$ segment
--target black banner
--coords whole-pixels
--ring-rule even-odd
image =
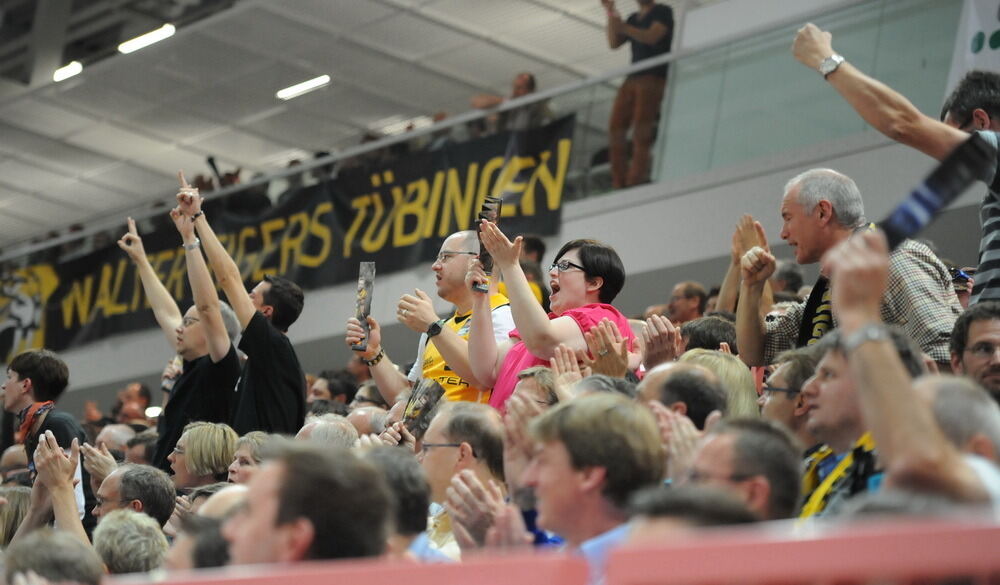
[[[340,170],[335,178],[283,194],[278,205],[254,216],[232,211],[251,196],[248,191],[233,194],[224,201],[206,201],[206,215],[251,288],[267,274],[284,275],[308,290],[356,280],[359,261],[375,261],[380,275],[434,260],[443,239],[456,231],[470,229],[486,196],[503,196],[503,229],[507,234],[530,233],[549,235],[557,231],[572,145],[574,119],[571,115],[540,128],[514,133],[506,132],[473,141],[447,144],[436,150],[407,154],[384,166]],[[125,254],[111,241],[86,256],[67,261],[38,263],[6,273],[0,282],[0,353],[8,358],[25,349],[43,347],[58,350],[86,343],[114,334],[156,326],[135,268]],[[191,302],[184,255],[177,232],[165,214],[144,232],[140,223],[140,235],[153,268],[184,311]]]

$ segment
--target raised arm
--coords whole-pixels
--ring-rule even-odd
[[[398,368],[385,353],[381,345],[381,333],[380,326],[374,318],[369,315],[368,320],[369,330],[366,349],[357,352],[366,363],[380,393],[390,406],[394,404],[399,394],[410,388],[410,383],[406,376],[400,372]],[[353,317],[347,320],[345,342],[349,347],[358,343],[365,338],[364,330],[357,319]]]
[[[613,0],[600,0],[605,9],[607,15],[606,30],[606,36],[610,49],[617,49],[627,41],[627,37],[622,32],[623,23],[619,12],[618,12]]]
[[[205,334],[210,357],[213,362],[219,362],[228,354],[232,344],[222,318],[220,301],[207,266],[200,250],[200,241],[196,236],[193,222],[191,218],[182,214],[179,207],[174,209],[169,213],[181,237],[186,254],[186,261],[188,277],[192,290],[194,302]]]
[[[80,518],[80,512],[77,508],[76,496],[73,481],[79,461],[79,445],[77,439],[73,438],[69,455],[58,445],[55,437],[51,431],[46,431],[41,437],[34,455],[34,460],[38,476],[35,481],[41,481],[48,490],[51,496],[55,521],[59,528],[68,532],[88,546],[90,542]]]
[[[178,194],[179,210],[192,219],[203,248],[220,286],[224,292],[240,323],[241,329],[245,329],[256,310],[246,290],[238,267],[219,240],[207,220],[201,208],[203,197],[199,195],[197,189],[188,186],[183,177],[183,173],[178,173],[183,187]]]
[[[129,256],[135,266],[140,278],[146,296],[150,303],[156,320],[172,347],[176,348],[177,328],[181,325],[182,315],[176,302],[162,283],[149,261],[146,255],[141,237],[137,233],[135,222],[132,218],[127,218],[128,230],[116,244]]]
[[[488,294],[473,290],[473,304],[468,341],[468,358],[474,378],[485,388],[493,388],[507,352],[512,345],[510,341],[498,344],[494,331],[493,317]],[[485,274],[480,263],[476,261],[471,265],[466,277],[466,285],[470,286],[474,283],[484,283],[489,280]],[[508,282],[508,296],[512,292]]]
[[[622,34],[643,44],[651,45],[660,42],[669,31],[668,26],[661,22],[652,22],[650,27],[646,29],[639,28],[628,24],[622,24],[620,29]]]
[[[483,220],[480,226],[482,233],[482,243],[493,257],[496,265],[503,273],[513,318],[521,339],[532,354],[541,359],[548,360],[554,355],[555,348],[562,342],[575,351],[587,349],[583,333],[574,320],[568,317],[561,317],[550,320],[541,305],[536,301],[519,262],[522,240],[519,235],[512,243],[493,223]]]
[[[864,233],[841,244],[828,254],[826,264],[831,272],[831,303],[841,331],[852,372],[857,380],[863,415],[871,431],[890,484],[911,489],[941,493],[960,500],[978,502],[987,501],[989,496],[981,482],[956,447],[951,444],[936,423],[930,404],[915,394],[910,380],[891,339],[873,339],[868,335],[857,336],[862,330],[881,327],[880,302],[886,288],[889,262],[886,240],[881,233]]]
[[[848,62],[844,62],[832,73],[825,78],[864,120],[880,132],[896,141],[909,146],[939,160],[948,155],[954,148],[968,137],[965,133],[923,114],[906,98],[888,86],[866,75]],[[817,70],[825,59],[835,54],[832,45],[832,35],[809,22],[798,31],[793,46],[793,53],[796,59],[806,66]]]
[[[736,331],[740,357],[747,365],[754,366],[768,365],[764,362],[765,334],[765,324],[760,311],[763,293],[767,279],[773,274],[776,266],[775,258],[767,248],[754,247],[743,256],[741,268],[742,283],[740,291],[740,301],[737,307]]]

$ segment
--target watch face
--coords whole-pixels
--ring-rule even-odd
[[[819,68],[821,73],[825,76],[835,71],[844,60],[841,56],[835,54],[823,60]]]

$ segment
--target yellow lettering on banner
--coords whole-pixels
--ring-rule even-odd
[[[370,253],[375,253],[383,247],[388,236],[391,221],[381,221],[385,213],[384,205],[379,194],[375,193],[370,196],[370,200],[374,205],[375,209],[375,213],[364,234],[361,239],[361,246],[364,251]]]
[[[329,202],[322,202],[314,208],[312,216],[308,226],[309,233],[322,241],[322,246],[320,252],[314,256],[306,254],[300,251],[298,259],[298,263],[302,266],[312,268],[319,267],[328,257],[331,251],[332,245],[332,234],[330,229],[321,219],[322,216],[333,212],[333,204]]]
[[[502,170],[506,159],[502,156],[498,156],[490,159],[483,165],[480,175],[475,209],[480,210],[484,202],[489,193],[492,183],[494,175]]]
[[[373,196],[365,195],[351,199],[351,207],[357,211],[353,222],[345,235],[343,251],[343,257],[347,258],[351,257],[352,244],[356,238],[359,231],[367,216],[367,209],[371,202]]]
[[[430,200],[426,215],[426,220],[424,224],[422,235],[425,239],[431,237],[436,224],[435,220],[438,219],[438,212],[440,205],[441,195],[446,175],[445,171],[437,171],[434,176],[434,181],[431,189]]]
[[[93,275],[89,275],[84,279],[82,285],[80,281],[74,281],[71,286],[69,293],[62,299],[62,305],[63,325],[65,329],[70,329],[77,320],[81,324],[88,322],[93,289],[93,283],[94,279]]]
[[[423,224],[426,220],[424,211],[429,193],[429,189],[426,179],[419,179],[408,184],[405,198],[401,189],[397,187],[393,188],[393,195],[396,202],[396,215],[394,219],[393,247],[409,246],[419,241],[422,231]],[[405,233],[405,223],[407,215],[416,217],[416,224],[412,232]]]
[[[532,167],[535,163],[534,157],[512,157],[505,166],[494,186],[493,193],[493,197],[502,197],[509,193],[516,193],[524,191],[525,184],[515,182],[515,180],[522,170],[528,168]],[[516,215],[515,205],[505,205],[501,211],[502,217],[508,217]],[[521,206],[527,205],[522,196]],[[533,202],[530,206],[533,211]]]
[[[165,287],[176,300],[185,297],[186,271],[186,256],[180,252],[180,248],[176,248],[170,270],[163,282]],[[197,250],[189,253],[201,253]]]
[[[239,233],[238,238],[237,253],[233,258],[240,270],[241,277],[244,281],[252,273],[257,262],[258,253],[250,253],[246,252],[248,238],[257,237],[257,226],[245,226]]]
[[[100,310],[104,313],[105,317],[109,317],[119,314],[124,314],[127,310],[127,305],[114,302],[120,290],[122,278],[119,273],[119,277],[114,279],[114,283],[111,282],[115,272],[110,264],[104,264],[101,268],[101,277],[96,300],[94,306],[94,314],[96,314],[96,310]]]
[[[558,152],[556,164],[556,173],[554,177],[547,164],[552,155],[551,151],[545,151],[540,154],[540,161],[525,190],[524,199],[531,198],[531,214],[522,205],[522,214],[527,215],[534,215],[534,198],[536,194],[537,183],[540,182],[546,193],[546,203],[549,210],[556,210],[560,205],[568,169],[572,141],[568,139],[560,139],[557,145]]]
[[[289,257],[294,256],[292,264],[298,267],[302,244],[308,234],[309,215],[303,211],[294,214],[288,218],[288,228],[284,236],[280,242],[280,253],[279,274],[286,274],[289,267]],[[298,226],[298,231],[295,230],[295,226]]]
[[[466,186],[463,192],[457,169],[452,168],[447,170],[447,180],[444,205],[438,232],[439,237],[445,237],[451,233],[450,227],[452,218],[456,222],[456,231],[469,229],[469,223],[471,219],[472,209],[475,199],[475,188],[478,175],[478,163],[471,163],[468,169],[466,179]]]
[[[260,226],[260,232],[263,244],[261,249],[257,255],[257,262],[254,268],[252,281],[257,282],[263,279],[265,274],[272,275],[277,274],[276,269],[272,268],[265,268],[261,266],[266,259],[273,253],[279,250],[279,241],[274,240],[274,233],[284,229],[287,224],[286,218],[278,217],[264,222]]]

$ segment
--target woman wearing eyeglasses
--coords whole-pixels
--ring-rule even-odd
[[[498,345],[494,339],[487,294],[475,294],[469,341],[469,357],[477,380],[493,389],[489,404],[503,412],[505,402],[512,394],[519,372],[529,367],[548,364],[557,346],[562,343],[575,351],[587,351],[584,334],[606,318],[615,324],[631,349],[634,337],[626,317],[610,304],[623,287],[625,279],[624,266],[614,248],[593,240],[572,240],[560,249],[549,271],[551,293],[550,300],[551,313],[546,314],[534,297],[519,263],[522,242],[519,236],[513,243],[493,224],[484,220],[481,224],[482,243],[494,258],[495,266],[503,273],[516,329],[510,332],[510,340]],[[467,275],[467,285],[485,281],[487,277],[477,262]],[[631,354],[635,362],[629,366],[638,365],[638,356]]]

